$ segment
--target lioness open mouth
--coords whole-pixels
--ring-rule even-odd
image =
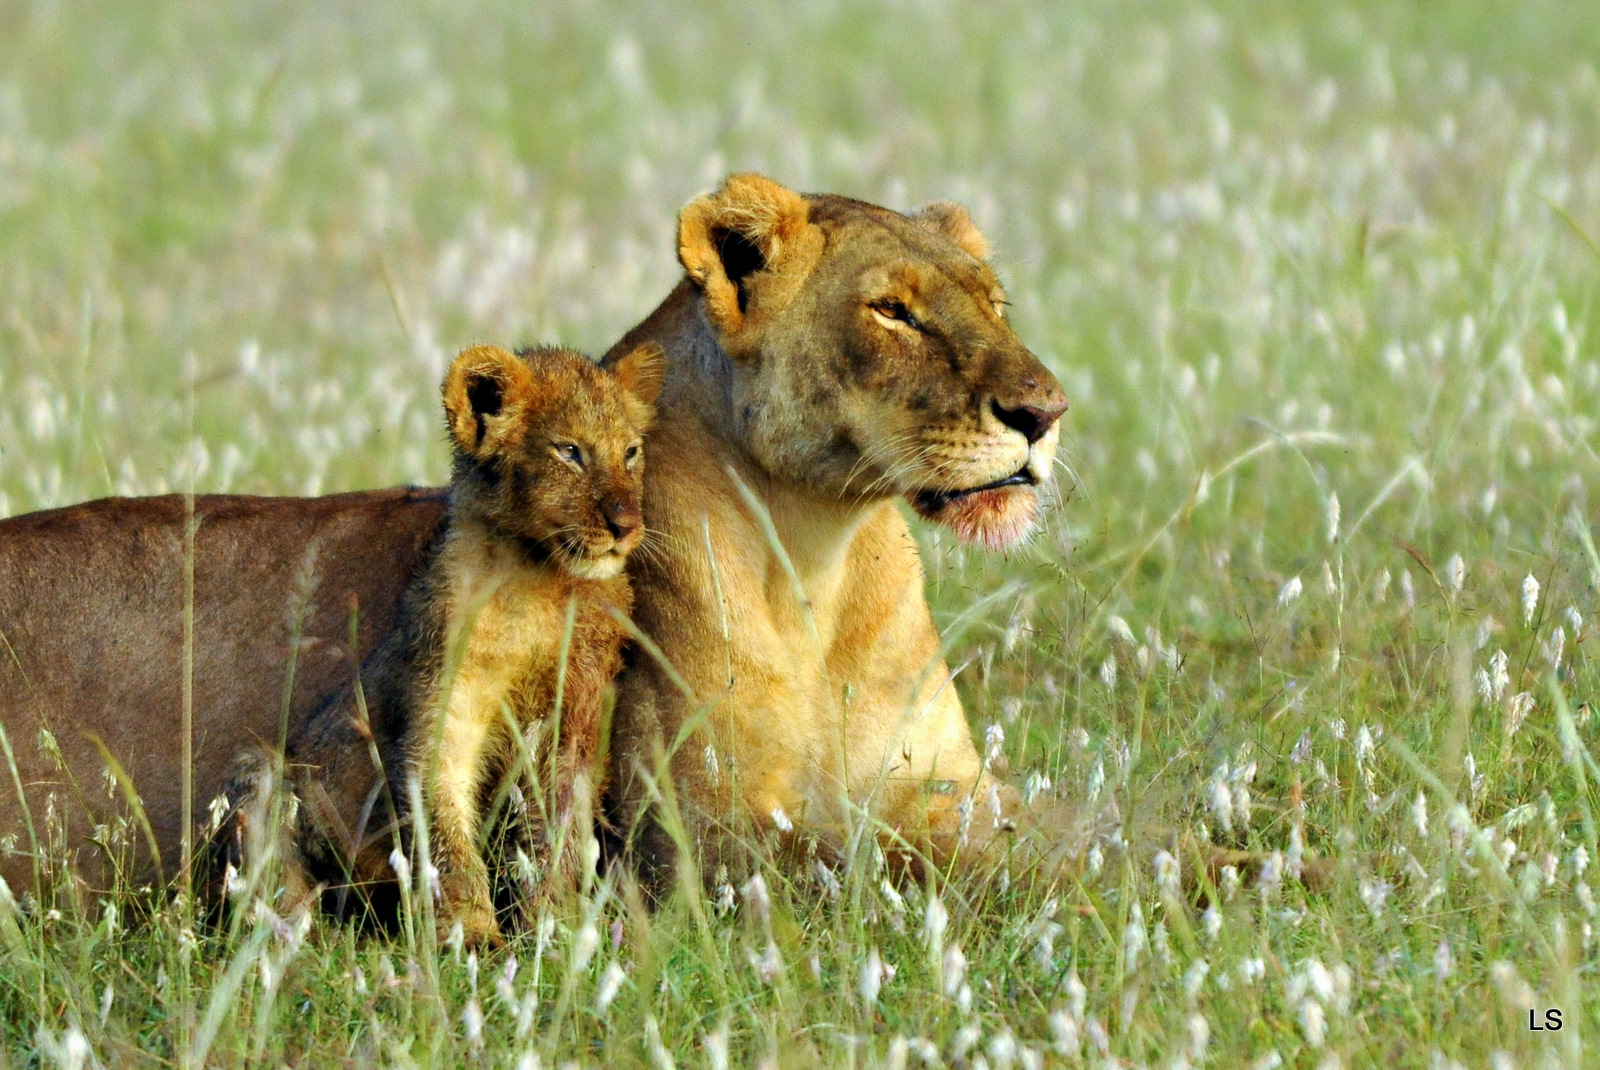
[[[1037,479],[1025,464],[1021,469],[1011,475],[987,484],[967,489],[942,491],[938,490],[924,490],[916,492],[914,496],[914,504],[924,513],[935,513],[953,502],[987,491],[995,490],[1010,486],[1037,486]]]
[[[1025,466],[1011,475],[984,485],[960,490],[924,490],[912,492],[908,497],[913,509],[925,519],[949,528],[963,541],[994,550],[1004,550],[1016,544],[1032,527],[1038,511],[1037,487],[1040,480],[1029,467]]]

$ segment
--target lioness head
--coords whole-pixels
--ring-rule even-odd
[[[616,575],[644,535],[642,518],[643,434],[651,421],[663,365],[660,348],[650,343],[629,352],[606,371],[575,351],[556,348],[533,349],[516,355],[498,347],[476,346],[463,351],[452,364],[441,388],[455,455],[452,495],[456,507],[483,521],[493,534],[521,541],[533,555],[584,579],[604,579]]]
[[[769,472],[844,497],[902,494],[919,514],[989,548],[1006,548],[1025,534],[1036,518],[1039,488],[1049,481],[1065,397],[1056,379],[1020,341],[1005,320],[1003,290],[987,259],[987,245],[961,206],[939,201],[911,215],[833,195],[801,195],[759,175],[735,175],[717,191],[689,203],[680,215],[679,257],[701,298],[701,309],[732,365],[731,396],[735,438]]]

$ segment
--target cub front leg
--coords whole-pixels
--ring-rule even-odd
[[[432,861],[439,871],[441,900],[437,923],[440,939],[447,938],[455,923],[460,922],[467,944],[500,943],[501,937],[492,899],[486,864],[477,846],[479,823],[478,807],[491,726],[484,720],[455,709],[439,714],[446,718],[439,738],[438,767],[430,782],[432,732],[412,754],[414,775],[421,776],[427,801]]]

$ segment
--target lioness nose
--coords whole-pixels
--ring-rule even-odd
[[[1014,407],[1003,406],[997,398],[991,404],[994,415],[1001,423],[1022,433],[1030,445],[1040,439],[1056,422],[1068,407],[1067,399],[1058,387]]]
[[[608,528],[614,539],[621,540],[638,528],[642,520],[638,506],[621,499],[614,499],[603,503],[602,510]]]

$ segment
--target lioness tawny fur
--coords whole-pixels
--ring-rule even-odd
[[[488,869],[478,846],[483,809],[522,755],[516,732],[540,740],[534,760],[548,822],[535,821],[534,845],[552,871],[545,886],[555,892],[572,883],[576,850],[551,851],[563,822],[589,823],[578,779],[593,773],[602,691],[618,667],[623,633],[609,609],[627,610],[632,602],[623,559],[642,541],[642,440],[660,383],[659,350],[646,344],[605,370],[571,350],[547,349],[517,355],[492,347],[469,348],[455,359],[442,388],[454,456],[449,516],[428,557],[406,591],[396,626],[363,668],[361,685],[335,697],[289,740],[287,775],[301,802],[288,845],[291,889],[302,890],[314,883],[387,883],[388,858],[407,810],[408,779],[415,779],[426,807],[432,860],[439,870],[442,932],[459,923],[470,943],[498,937]],[[248,756],[229,795],[250,800],[269,782],[265,755]],[[224,852],[240,865],[256,805],[245,805],[224,833]]]
[[[983,765],[927,603],[917,545],[895,499],[973,545],[1012,546],[1036,523],[1049,480],[1066,396],[1005,322],[1003,297],[980,234],[959,206],[936,203],[908,215],[836,195],[796,193],[758,175],[741,175],[683,209],[677,241],[685,277],[661,305],[612,349],[617,358],[650,341],[664,348],[667,371],[651,436],[647,521],[660,552],[630,558],[636,623],[655,646],[636,650],[619,676],[606,797],[610,818],[653,884],[665,891],[683,868],[655,789],[672,773],[672,800],[706,878],[743,855],[746,828],[847,847],[858,813],[937,865],[986,866],[997,857],[1018,873],[1009,827],[1021,826],[1018,844],[1081,857],[1087,846],[1077,799],[1035,814]],[[96,731],[143,791],[155,846],[174,859],[183,830],[177,798],[184,503],[171,498],[101,502],[0,522],[0,682],[8,686],[13,741],[52,724],[78,778],[98,776],[99,756],[79,733]],[[297,725],[345,680],[396,611],[419,551],[442,521],[442,494],[386,491],[323,499],[197,498],[195,605],[209,640],[195,647],[196,799],[221,789],[226,758],[252,737],[276,739],[287,666],[294,665],[289,721]],[[16,751],[35,814],[70,789],[69,777],[30,747]],[[318,579],[306,618],[284,612],[299,562],[315,557]],[[0,791],[0,840],[27,832],[19,799]],[[0,873],[17,888],[33,879],[28,851],[0,855]],[[363,632],[347,646],[344,606],[352,592],[361,596]]]

